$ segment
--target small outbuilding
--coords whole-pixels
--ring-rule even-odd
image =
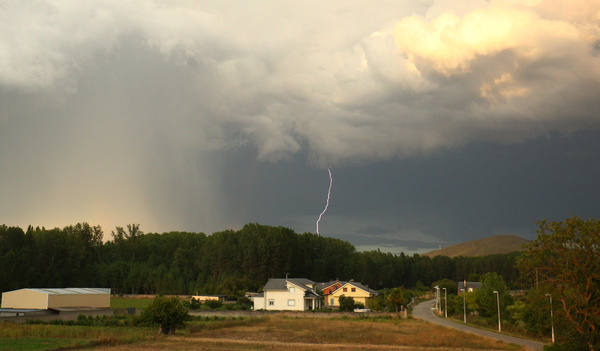
[[[66,308],[76,308],[93,309],[110,308],[110,294],[111,290],[107,288],[25,288],[2,293],[1,309],[23,309],[46,310],[51,309],[58,310]]]
[[[193,295],[192,298],[192,300],[196,300],[196,301],[204,303],[208,301],[223,301],[225,297],[224,295]]]

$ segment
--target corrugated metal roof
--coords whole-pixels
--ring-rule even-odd
[[[13,290],[15,291],[24,290],[28,290],[42,293],[50,295],[62,295],[85,294],[110,294],[110,288],[25,288],[23,289]]]

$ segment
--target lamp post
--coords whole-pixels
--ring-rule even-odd
[[[434,288],[436,289],[436,310],[439,316],[440,312],[441,314],[440,305],[441,305],[440,300],[440,290],[439,286],[436,285]]]
[[[544,295],[549,297],[550,307],[551,323],[552,341],[553,345],[555,342],[555,338],[553,320],[553,313],[552,300],[552,296],[549,292]]]
[[[467,323],[466,318],[466,290],[464,289],[460,289],[461,292],[463,292],[463,317],[465,325]]]
[[[499,292],[497,291],[493,291],[494,295],[495,293],[497,298],[498,314],[498,331],[501,332],[501,320],[500,313],[499,296]]]
[[[447,288],[442,288],[443,291],[444,289],[445,296],[444,298],[445,302],[444,307],[445,305],[445,318],[447,318]]]

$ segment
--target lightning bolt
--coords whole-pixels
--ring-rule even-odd
[[[332,183],[332,175],[331,170],[332,169],[328,168],[329,178],[329,185],[325,207],[321,213],[320,214],[316,222],[316,234],[320,235],[319,232],[319,223],[322,218],[322,217],[328,209],[331,191]]]

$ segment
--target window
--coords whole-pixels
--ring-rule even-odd
[[[274,306],[274,303],[275,301],[271,299],[269,300],[268,301],[269,306]]]
[[[295,306],[295,300],[291,299],[289,299],[288,302],[288,306]]]
[[[351,292],[356,292],[356,288],[351,288]]]
[[[290,293],[294,293],[295,292],[295,288],[294,287],[290,287],[289,290]]]
[[[343,292],[347,292],[347,288],[343,288]]]
[[[332,297],[330,300],[330,305],[334,305],[334,300]]]

